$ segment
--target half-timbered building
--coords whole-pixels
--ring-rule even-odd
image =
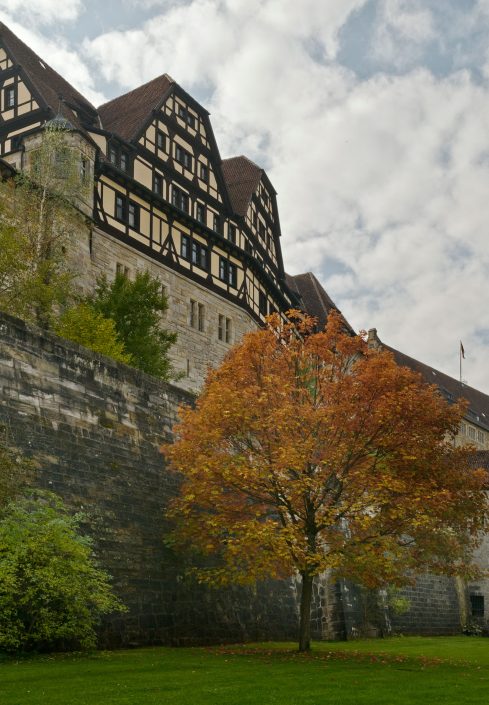
[[[231,344],[247,331],[261,324],[268,313],[302,305],[298,284],[290,288],[286,282],[280,246],[281,231],[275,190],[264,170],[242,155],[222,161],[207,111],[166,74],[96,108],[7,28],[0,23],[0,158],[17,170],[29,168],[30,158],[39,143],[39,136],[46,123],[53,120],[65,128],[72,147],[79,152],[80,178],[93,196],[80,206],[87,216],[87,230],[78,234],[76,255],[83,287],[90,290],[100,272],[110,276],[119,270],[130,276],[144,268],[159,277],[170,302],[164,325],[178,333],[178,341],[172,352],[174,366],[184,375],[179,384],[188,389],[199,389],[208,367],[219,362]]]

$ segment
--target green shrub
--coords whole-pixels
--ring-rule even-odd
[[[7,651],[89,649],[96,646],[96,626],[101,615],[126,609],[111,591],[108,575],[95,564],[93,557],[91,540],[79,533],[81,515],[70,515],[55,494],[43,492],[35,492],[9,504],[0,516],[0,650]]]
[[[96,352],[107,356],[119,362],[131,364],[133,359],[130,354],[126,352],[124,345],[118,337],[114,320],[107,318],[85,303],[81,303],[63,313],[55,328],[57,334],[67,339],[80,344]]]

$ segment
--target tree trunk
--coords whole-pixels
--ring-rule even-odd
[[[313,576],[304,572],[300,574],[302,578],[300,612],[299,639],[299,652],[306,652],[310,650],[310,628]]]

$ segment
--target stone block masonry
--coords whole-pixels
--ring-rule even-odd
[[[0,312],[0,423],[7,425],[13,443],[28,456],[34,458],[38,467],[37,485],[58,493],[73,511],[82,509],[87,514],[86,531],[93,537],[99,562],[113,577],[114,589],[130,610],[125,614],[106,619],[101,626],[101,645],[108,647],[151,644],[195,644],[272,639],[293,639],[297,638],[299,584],[294,580],[262,582],[256,589],[235,587],[223,590],[208,589],[190,580],[180,557],[164,544],[168,528],[164,509],[177,490],[178,479],[166,469],[160,446],[171,439],[179,405],[193,403],[194,397],[189,393],[31,326]],[[323,576],[315,584],[311,622],[313,638],[328,639],[383,632],[375,606],[372,615],[358,589]],[[452,580],[428,576],[420,578],[415,588],[405,590],[411,607],[403,616],[390,615],[394,632],[444,634],[461,630],[456,591]]]
[[[35,459],[39,468],[37,482],[42,487],[56,492],[75,510],[83,509],[87,516],[87,531],[96,539],[96,551],[102,565],[112,575],[115,590],[130,610],[127,614],[107,619],[101,627],[101,642],[104,646],[209,643],[264,639],[295,639],[297,631],[297,590],[294,582],[268,582],[253,589],[237,588],[218,591],[202,587],[186,577],[185,568],[163,541],[167,527],[164,510],[177,488],[177,478],[166,470],[160,446],[170,439],[179,404],[192,403],[192,395],[131,368],[92,353],[77,345],[29,326],[17,319],[0,313],[0,423],[7,425],[13,442],[27,455]],[[315,631],[318,635],[328,627],[329,636],[341,633],[341,615],[333,593],[317,589],[318,601],[315,612]]]

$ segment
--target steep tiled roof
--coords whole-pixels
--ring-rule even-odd
[[[263,171],[259,166],[244,156],[239,156],[226,159],[221,162],[224,178],[230,198],[233,210],[238,215],[245,216],[252,196],[258,187]]]
[[[468,420],[485,427],[489,429],[489,396],[478,390],[465,384],[461,384],[460,381],[385,344],[378,339],[375,329],[372,329],[369,333],[369,338],[373,336],[382,347],[392,352],[396,361],[400,365],[408,367],[413,370],[419,372],[428,383],[437,385],[446,398],[450,400],[465,399],[469,402],[469,409],[467,415]]]
[[[325,326],[329,312],[332,310],[340,311],[339,310],[313,273],[309,272],[302,274],[293,276],[286,274],[286,282],[289,288],[300,297],[304,311],[318,320],[318,326],[321,330]],[[345,321],[350,332],[355,332],[345,318]]]
[[[4,24],[0,22],[0,39],[15,64],[20,64],[27,77],[42,99],[54,114],[61,112],[76,128],[84,132],[84,123],[97,120],[96,108],[61,76],[25,44]]]
[[[98,109],[104,130],[118,134],[127,141],[131,141],[137,134],[154,109],[158,108],[169,89],[174,82],[166,73],[135,89],[102,105]]]

